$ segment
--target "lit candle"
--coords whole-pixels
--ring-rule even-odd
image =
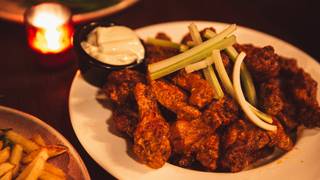
[[[60,55],[71,49],[72,45],[72,40],[73,26],[71,20],[71,13],[69,9],[65,6],[61,4],[49,2],[50,3],[43,3],[33,6],[25,11],[25,20],[28,42],[29,46],[38,53],[42,54],[47,56]]]

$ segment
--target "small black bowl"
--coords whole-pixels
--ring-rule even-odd
[[[116,66],[108,64],[103,63],[97,60],[85,52],[81,45],[81,42],[87,39],[87,35],[94,29],[97,27],[108,27],[116,25],[114,23],[98,22],[93,22],[86,24],[79,27],[76,30],[73,37],[73,45],[78,58],[78,63],[80,71],[84,79],[91,84],[98,87],[102,87],[106,82],[108,74],[113,71],[128,68],[133,68],[137,70],[139,70],[143,69],[143,60],[139,62],[135,62],[131,64],[125,65]]]

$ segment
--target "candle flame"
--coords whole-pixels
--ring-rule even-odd
[[[33,42],[33,46],[37,49],[44,53],[57,53],[62,51],[66,49],[71,46],[69,31],[66,27],[62,26],[63,27],[58,27],[50,29],[41,29],[36,32]]]
[[[68,23],[68,19],[69,15],[55,5],[53,7],[47,6],[39,7],[35,13],[29,19],[35,30],[35,31],[32,37],[29,37],[31,41],[31,46],[35,49],[43,53],[57,53],[61,52],[65,50],[71,46],[72,26]]]

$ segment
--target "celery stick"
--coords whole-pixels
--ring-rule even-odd
[[[236,25],[234,24],[232,25],[231,25],[213,38],[205,42],[200,44],[201,45],[196,46],[189,50],[183,53],[177,55],[173,57],[169,58],[165,60],[160,61],[156,63],[150,64],[148,67],[149,72],[152,73],[161,70],[181,61],[182,60],[190,57],[195,55],[199,53],[205,49],[208,49],[214,45],[218,43],[224,39],[229,35],[236,30]]]
[[[194,23],[192,23],[188,26],[190,34],[193,41],[196,45],[198,45],[202,43],[202,39],[197,27]]]
[[[232,46],[228,47],[225,49],[226,52],[233,62],[235,62],[236,59],[239,54],[238,53],[236,49]],[[241,69],[243,65],[244,66],[243,64],[241,67]]]
[[[241,80],[242,84],[244,87],[246,95],[246,97],[250,103],[254,106],[257,106],[257,101],[256,92],[252,77],[250,73],[244,63],[241,66]],[[231,60],[235,61],[238,55],[238,53],[234,47],[232,46],[229,47],[225,49],[225,50],[230,57]]]
[[[222,83],[222,84],[227,92],[227,93],[233,97],[234,97],[234,91],[232,83],[227,73],[225,68],[221,57],[220,52],[219,50],[213,50],[212,53],[212,57],[214,61],[214,62],[218,75],[219,76]]]
[[[277,126],[267,123],[263,121],[254,113],[245,99],[244,95],[242,91],[240,80],[240,73],[241,65],[245,57],[245,53],[241,52],[238,56],[235,63],[233,71],[233,85],[236,97],[240,106],[250,121],[252,122],[259,127],[263,129],[271,131],[275,131],[277,130]]]
[[[214,90],[214,97],[215,99],[219,99],[223,98],[224,94],[222,89],[217,78],[213,69],[211,65],[210,65],[206,67],[208,68],[203,69],[203,73],[205,77],[205,78],[213,88]],[[190,34],[195,45],[199,45],[202,43],[202,39],[200,34],[195,24],[192,23],[189,27]]]
[[[195,72],[193,71],[198,71],[198,70],[206,68],[212,64],[213,64],[213,59],[210,57],[205,58],[204,60],[191,64],[190,64],[185,67],[185,71],[188,73]]]
[[[180,49],[180,44],[176,43],[166,40],[154,38],[148,38],[147,41],[147,43],[157,46],[168,47],[178,49]]]
[[[272,117],[264,113],[249,103],[247,102],[248,105],[253,112],[260,118],[264,121],[271,124],[273,123],[273,121]]]
[[[223,40],[208,47],[204,46],[205,48],[202,47],[200,50],[195,53],[191,53],[189,52],[207,42],[205,42],[200,45],[196,46],[196,47],[185,52],[170,58],[168,59],[172,59],[172,60],[177,63],[168,63],[171,65],[167,65],[165,64],[160,70],[156,71],[151,71],[150,68],[150,64],[149,66],[149,70],[151,79],[157,79],[179,70],[185,67],[186,65],[197,62],[209,56],[211,53],[213,49],[221,49],[219,50],[225,49],[225,48],[230,46],[236,42],[236,37],[233,35]],[[176,58],[177,59],[179,60],[177,62]],[[179,56],[182,55],[184,56]]]
[[[246,67],[245,64],[242,64],[241,67],[241,80],[242,84],[244,87],[246,95],[246,97],[251,104],[255,106],[257,105],[257,100],[256,93],[254,85],[251,74],[250,73]],[[234,63],[238,55],[238,53],[234,47],[232,46],[225,48],[226,53],[229,55],[229,56]],[[215,37],[216,35],[216,33],[211,30],[207,29],[205,32],[204,36],[209,39]]]
[[[224,94],[224,93],[215,74],[215,73],[211,65],[209,66],[208,67],[208,68],[203,69],[203,73],[206,79],[209,83],[214,89],[215,90],[215,94],[214,98],[216,99],[220,99],[223,98]]]
[[[213,50],[212,55],[213,60],[214,58],[214,63],[219,76],[223,86],[224,86],[229,95],[236,99],[236,98],[233,86],[231,81],[229,77],[223,64],[223,62],[219,51],[215,50]],[[248,105],[253,112],[260,118],[264,121],[268,123],[272,123],[273,122],[272,117],[262,112],[256,108],[248,102],[247,103]]]
[[[212,53],[212,58],[214,59],[214,63],[222,84],[230,96],[231,96],[236,99],[237,98],[235,95],[233,86],[231,81],[225,68],[223,64],[222,59],[220,55],[220,52],[216,50],[213,50]],[[252,105],[248,102],[247,103],[250,108],[259,118],[268,123],[272,123],[273,122],[272,117],[262,112],[258,109]]]

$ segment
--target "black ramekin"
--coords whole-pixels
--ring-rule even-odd
[[[108,64],[103,63],[97,60],[85,52],[81,45],[82,41],[86,40],[87,36],[94,28],[99,27],[105,27],[114,26],[115,24],[114,23],[106,22],[93,22],[77,27],[73,37],[73,46],[77,55],[78,59],[78,63],[81,74],[86,81],[93,85],[98,87],[102,87],[106,82],[108,74],[113,71],[128,68],[132,68],[137,69],[139,70],[143,68],[143,60],[138,63],[136,62],[126,65],[116,66]]]

